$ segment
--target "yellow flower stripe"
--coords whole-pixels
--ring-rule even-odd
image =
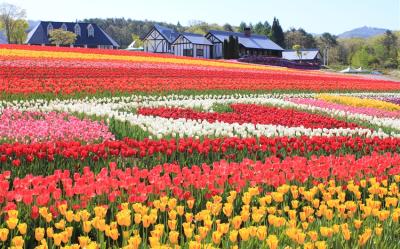
[[[357,107],[364,107],[381,109],[389,111],[399,111],[400,109],[400,105],[379,100],[371,99],[366,99],[355,97],[345,96],[326,94],[321,94],[317,96],[317,98],[328,102],[347,105]]]
[[[119,210],[114,210],[109,216],[110,210],[102,206],[73,211],[66,203],[58,206],[59,216],[55,217],[47,207],[40,207],[39,212],[40,226],[28,228],[15,209],[5,212],[8,218],[4,228],[0,229],[0,240],[22,248],[24,244],[23,236],[27,234],[36,241],[37,248],[47,248],[47,243],[66,248],[104,248],[111,245],[119,245],[126,249],[136,249],[142,246],[153,248],[176,248],[180,247],[192,249],[211,248],[263,248],[276,249],[291,245],[320,249],[334,248],[334,241],[341,241],[345,248],[360,248],[373,240],[378,249],[380,241],[395,246],[398,241],[388,241],[400,227],[399,189],[400,176],[378,182],[374,177],[357,183],[348,181],[346,190],[332,180],[325,184],[321,184],[307,188],[295,185],[281,185],[272,192],[262,193],[258,187],[251,187],[241,194],[231,190],[225,197],[217,195],[203,205],[193,200],[182,201],[166,196],[154,200],[151,205],[139,203],[121,203]]]
[[[202,60],[178,58],[169,58],[146,56],[140,56],[134,55],[130,56],[126,55],[97,54],[93,54],[76,52],[46,51],[24,50],[22,49],[0,49],[0,56],[28,57],[35,58],[61,58],[66,59],[105,60],[117,60],[133,62],[142,62],[165,63],[170,63],[199,66],[208,66],[228,68],[247,69],[267,70],[286,71],[294,71],[290,69],[267,66],[251,65],[210,60]]]

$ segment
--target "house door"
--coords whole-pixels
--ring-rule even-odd
[[[214,46],[210,46],[209,49],[210,53],[209,58],[212,59],[215,57],[213,56],[215,47]]]

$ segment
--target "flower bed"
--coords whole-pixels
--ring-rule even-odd
[[[24,143],[32,143],[50,141],[52,142],[61,140],[64,141],[79,141],[88,143],[114,139],[113,134],[109,132],[108,127],[100,122],[94,122],[86,119],[82,120],[64,113],[58,113],[52,112],[48,113],[34,112],[22,112],[11,109],[4,109],[0,116],[0,138],[4,139],[7,141],[14,141]]]

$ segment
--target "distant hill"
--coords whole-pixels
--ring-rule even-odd
[[[343,33],[338,35],[339,38],[367,38],[385,33],[387,29],[370,27],[365,26],[363,27],[357,28]]]

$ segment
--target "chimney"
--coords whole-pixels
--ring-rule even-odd
[[[251,35],[251,28],[247,27],[245,28],[244,29],[244,34],[246,37],[250,37]]]

